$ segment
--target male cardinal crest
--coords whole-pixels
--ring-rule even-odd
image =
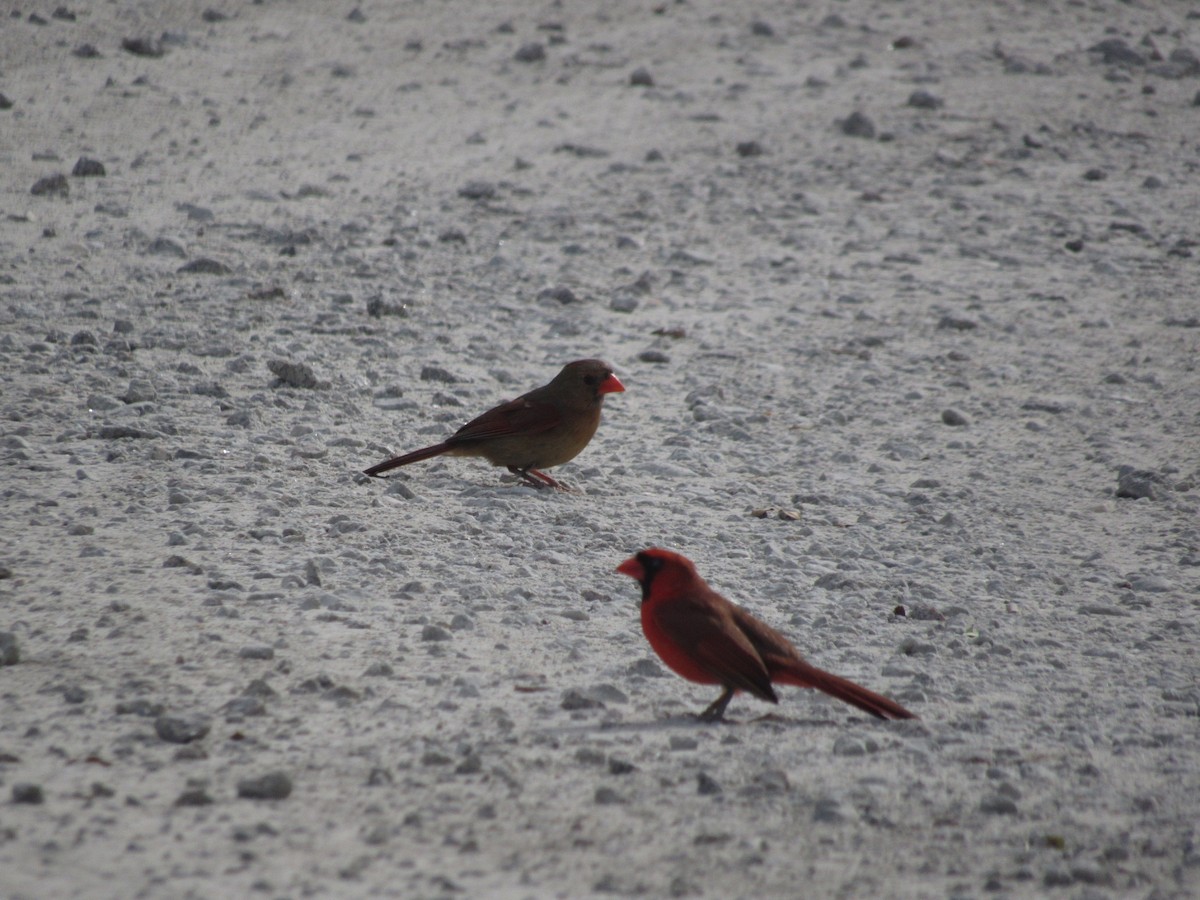
[[[365,470],[365,475],[376,476],[391,469],[443,454],[482,457],[495,466],[504,466],[533,486],[565,489],[554,478],[539,470],[567,463],[585,448],[597,430],[605,394],[625,391],[624,387],[607,363],[595,358],[568,363],[550,383],[494,408],[467,423],[443,442],[390,459]]]
[[[691,561],[677,553],[652,547],[623,562],[616,570],[637,580],[642,587],[641,622],[645,636],[666,665],[685,679],[702,684],[720,684],[723,692],[699,717],[705,721],[719,721],[736,691],[745,691],[774,704],[778,702],[773,683],[815,688],[882,719],[917,718],[897,703],[852,682],[810,665],[799,654],[791,643],[782,635],[716,592],[700,577]]]

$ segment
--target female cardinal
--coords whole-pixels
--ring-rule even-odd
[[[607,363],[593,358],[568,363],[551,382],[490,410],[469,422],[443,442],[390,459],[365,470],[366,475],[375,476],[394,468],[443,454],[482,457],[495,466],[504,466],[535,487],[549,486],[564,489],[555,479],[538,470],[569,462],[585,448],[598,428],[604,394],[626,390]]]
[[[902,706],[855,683],[815,667],[805,661],[785,637],[713,590],[698,574],[692,562],[681,555],[661,548],[650,548],[623,562],[616,571],[634,578],[642,587],[641,622],[645,636],[667,666],[684,678],[697,683],[722,685],[722,693],[700,716],[701,721],[719,721],[734,694],[741,689],[772,703],[778,702],[772,683],[817,689],[883,719],[917,718]]]

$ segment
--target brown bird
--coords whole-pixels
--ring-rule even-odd
[[[576,457],[588,444],[599,426],[604,395],[626,390],[607,363],[596,359],[584,359],[567,364],[551,382],[492,409],[467,423],[443,442],[390,459],[365,470],[365,475],[376,476],[395,468],[443,454],[482,457],[495,466],[504,466],[535,487],[567,489],[540,469],[561,465]]]
[[[767,702],[779,702],[772,683],[815,688],[882,719],[918,718],[902,706],[851,681],[822,670],[805,661],[785,637],[713,590],[698,574],[692,562],[681,555],[661,548],[650,548],[623,562],[616,570],[637,580],[642,587],[641,622],[645,636],[666,665],[685,679],[702,684],[721,684],[722,694],[698,717],[704,721],[719,721],[735,693],[743,690]]]

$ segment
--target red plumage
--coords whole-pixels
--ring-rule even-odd
[[[648,642],[667,666],[682,677],[696,683],[722,685],[722,694],[700,715],[703,720],[719,720],[736,691],[744,691],[770,703],[778,702],[773,683],[817,689],[882,719],[917,718],[899,704],[849,680],[817,668],[804,660],[787,638],[713,590],[698,574],[692,562],[680,554],[652,547],[623,562],[616,571],[634,578],[642,586],[641,624]]]

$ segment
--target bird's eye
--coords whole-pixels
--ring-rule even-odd
[[[652,575],[658,572],[662,566],[662,560],[656,557],[647,555],[642,555],[642,561],[643,567],[648,575]]]

